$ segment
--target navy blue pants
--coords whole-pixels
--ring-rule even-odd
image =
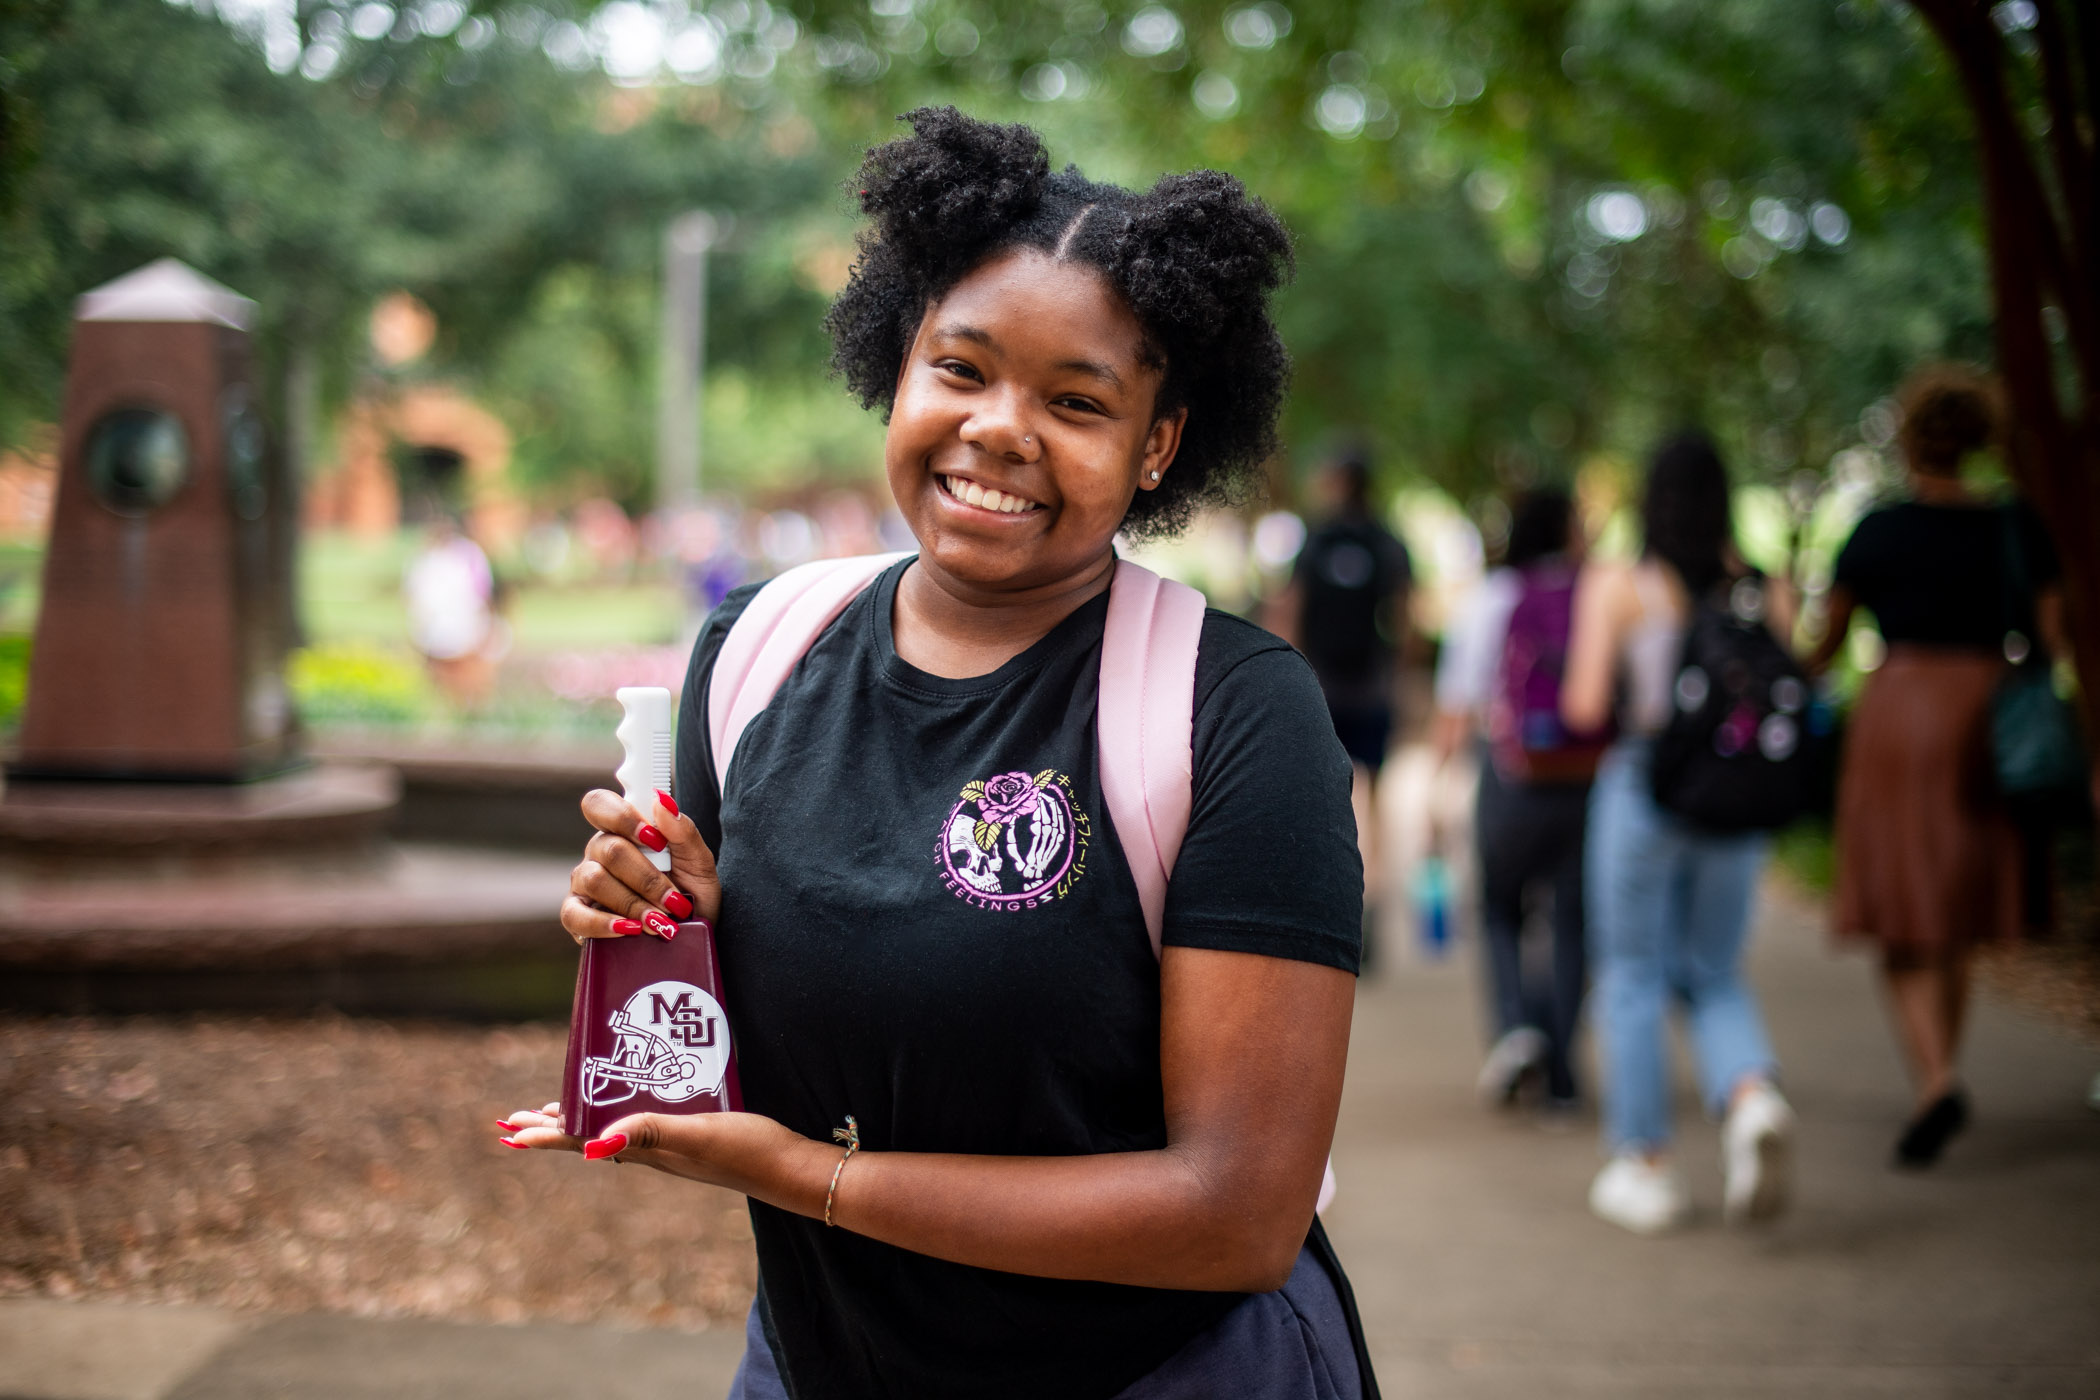
[[[1290,1278],[1280,1291],[1251,1295],[1156,1370],[1125,1389],[1117,1400],[1208,1400],[1227,1395],[1246,1400],[1358,1400],[1363,1390],[1342,1302],[1325,1267],[1309,1248],[1302,1250]],[[787,1394],[754,1305],[747,1321],[747,1348],[727,1400],[787,1400]]]
[[[1329,711],[1339,740],[1352,761],[1377,774],[1386,758],[1394,725],[1394,716],[1391,706],[1382,702],[1360,703],[1339,702],[1329,699]]]

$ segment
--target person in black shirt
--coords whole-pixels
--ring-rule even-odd
[[[1369,500],[1371,465],[1367,451],[1345,446],[1321,468],[1317,484],[1327,515],[1310,531],[1294,563],[1291,580],[1270,611],[1279,633],[1299,648],[1317,675],[1334,729],[1353,765],[1352,793],[1370,901],[1380,892],[1375,785],[1391,743],[1395,720],[1395,665],[1408,622],[1407,600],[1412,581],[1411,561],[1404,544],[1375,519]]]
[[[1367,453],[1349,448],[1323,467],[1320,481],[1330,514],[1311,530],[1294,563],[1290,593],[1291,637],[1313,667],[1343,746],[1357,765],[1374,775],[1383,764],[1393,727],[1393,667],[1407,623],[1406,600],[1413,577],[1406,546],[1374,518],[1369,501],[1370,465]]]
[[[626,1119],[591,1145],[562,1133],[557,1108],[517,1118],[513,1142],[648,1164],[749,1195],[761,1275],[734,1397],[840,1397],[1375,1396],[1344,1279],[1313,1213],[1339,1100],[1359,952],[1360,872],[1348,802],[1348,770],[1308,667],[1278,640],[1224,614],[1206,616],[1194,685],[1192,812],[1170,883],[1158,960],[1101,793],[1094,712],[1115,534],[1159,535],[1250,479],[1271,451],[1286,362],[1266,309],[1290,262],[1285,229],[1232,179],[1210,171],[1169,177],[1142,195],[1050,170],[1039,137],[941,109],[911,113],[915,135],[871,150],[855,185],[873,225],[828,322],[849,387],[887,410],[886,474],[920,551],[890,568],[821,634],[740,740],[725,784],[704,723],[716,653],[753,590],[732,592],[699,637],[678,716],[676,806],[642,814],[608,791],[585,800],[596,835],[561,915],[572,937],[612,937],[686,899],[715,925],[747,1113]],[[993,868],[957,815],[1009,821],[1028,803],[1056,812],[1034,835],[1058,845],[1029,869]],[[671,878],[658,877],[635,842],[669,846]],[[851,1114],[863,1149],[848,1159],[831,1136]]]
[[[1987,446],[1996,432],[1992,396],[1985,382],[1970,372],[1942,367],[1920,373],[1902,391],[1901,445],[1908,463],[1911,499],[1871,512],[1861,520],[1837,558],[1825,636],[1807,664],[1819,673],[1836,657],[1857,608],[1871,610],[1889,649],[1868,679],[1849,726],[1837,805],[1836,932],[1879,944],[1897,1032],[1918,1089],[1917,1111],[1896,1146],[1900,1166],[1928,1167],[1966,1122],[1968,1108],[1954,1071],[1967,1005],[1970,950],[1978,943],[2014,937],[2021,926],[2020,842],[1991,773],[1989,730],[1992,698],[2005,669],[2009,633],[2058,650],[2062,634],[2058,561],[2045,528],[2025,504],[1991,505],[1971,492],[1959,475],[1964,459]]]

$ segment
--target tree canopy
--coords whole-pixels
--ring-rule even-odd
[[[362,321],[377,295],[403,287],[435,309],[443,334],[425,370],[464,381],[512,421],[527,477],[647,498],[661,229],[680,210],[701,205],[735,216],[710,284],[710,461],[734,480],[866,469],[873,435],[824,380],[821,308],[848,263],[852,228],[837,184],[902,109],[937,101],[1043,129],[1057,157],[1126,183],[1201,163],[1231,169],[1284,216],[1298,239],[1300,274],[1281,311],[1298,367],[1286,427],[1297,456],[1342,431],[1369,433],[1390,479],[1429,479],[1462,496],[1638,454],[1659,431],[1696,419],[1716,429],[1741,470],[1774,478],[1823,464],[1861,434],[1861,414],[1919,359],[1989,357],[1988,290],[1969,130],[1952,74],[1914,13],[1885,0],[1348,0],[1116,4],[966,0],[613,0],[605,5],[223,0],[217,15],[156,0],[20,0],[1,17],[0,438],[55,415],[73,295],[156,256],[177,255],[262,302],[264,348],[280,376],[295,346],[317,357],[334,400],[373,374]]]

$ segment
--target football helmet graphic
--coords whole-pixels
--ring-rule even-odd
[[[721,1093],[729,1055],[727,1020],[718,1002],[702,988],[681,981],[661,981],[642,988],[611,1014],[606,1027],[613,1041],[611,1054],[586,1057],[583,1074],[585,1099],[595,1107],[618,1103],[644,1092],[663,1104],[681,1104],[701,1095]]]

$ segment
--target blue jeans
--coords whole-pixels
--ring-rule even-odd
[[[1746,1074],[1774,1075],[1777,1066],[1755,996],[1740,968],[1755,892],[1769,844],[1763,834],[1713,835],[1691,828],[1656,805],[1649,786],[1650,741],[1629,738],[1608,753],[1592,791],[1586,858],[1587,923],[1595,973],[1593,1011],[1601,1050],[1604,1133],[1610,1151],[1661,1150],[1671,1138],[1670,1078],[1665,1012],[1673,996],[1684,1004],[1703,1099],[1716,1116],[1724,1112],[1731,1089]]]

